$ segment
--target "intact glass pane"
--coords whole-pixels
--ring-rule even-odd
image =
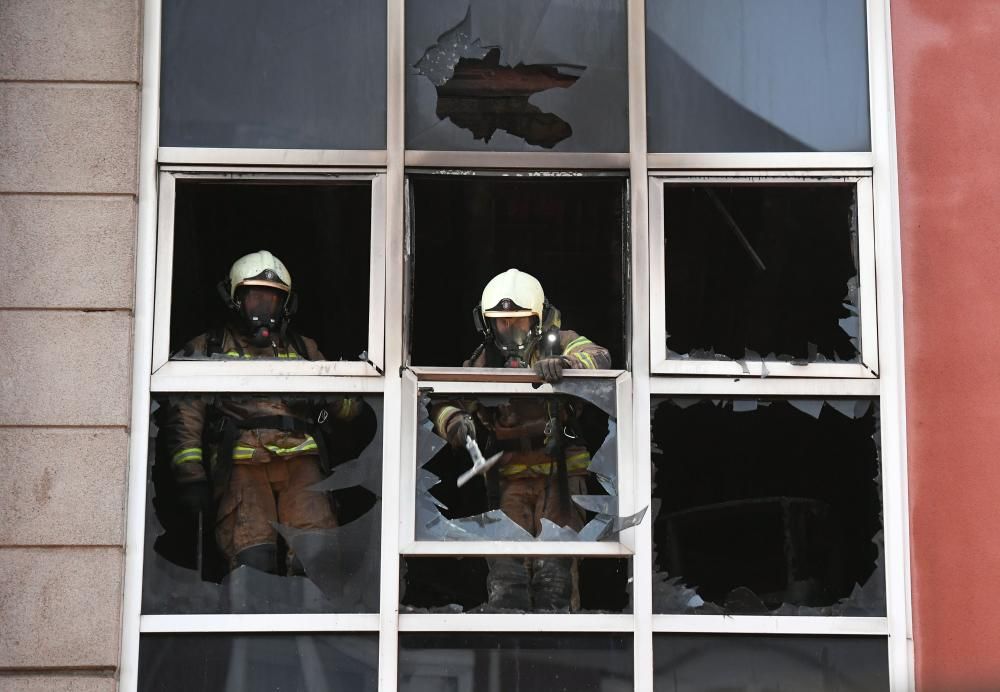
[[[141,636],[139,652],[139,692],[237,692],[316,692],[322,690],[349,690],[353,692],[377,692],[378,634],[257,634],[243,635],[221,634],[149,634]]]
[[[151,407],[142,609],[143,614],[369,612],[378,611],[382,434],[382,397],[344,394],[289,395],[275,394],[186,394],[156,395]]]
[[[673,397],[653,400],[652,421],[653,479],[654,613],[816,616],[886,616],[877,402],[870,399],[785,399]]]
[[[386,138],[386,3],[366,0],[300,0],[290,3],[267,0],[170,0],[163,2],[160,145],[178,147],[210,147],[328,149],[385,149]]]
[[[224,359],[366,360],[368,347],[372,185],[367,181],[250,180],[177,180],[174,216],[174,275],[171,282],[170,351],[173,360]],[[291,284],[291,294],[281,293],[282,304],[251,310],[243,294],[250,286],[232,290],[230,269],[238,259],[255,254],[238,279],[258,279],[249,275],[278,266],[259,252],[267,251],[284,267]],[[275,320],[270,334],[262,338],[252,318]],[[257,293],[276,291],[272,286],[255,286]]]
[[[860,353],[859,251],[856,185],[850,183],[832,184],[663,184],[666,345],[670,359],[808,362],[858,362]]]
[[[649,152],[756,152],[870,151],[866,18],[865,0],[646,0],[647,99]]]
[[[633,659],[631,635],[613,634],[462,633],[450,634],[420,633],[402,633],[399,637],[399,692],[495,690],[507,692],[623,692],[633,689]]]
[[[628,149],[626,3],[622,0],[414,0],[406,3],[406,147],[421,150],[624,152]]]
[[[836,692],[873,692],[889,690],[887,640],[881,637],[729,635],[661,635],[654,635],[654,691],[659,692],[746,692],[789,690]]]

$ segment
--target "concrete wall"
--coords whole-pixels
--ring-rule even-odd
[[[996,603],[996,587],[1000,580],[1000,513],[995,510],[1000,492],[997,431],[1000,426],[1000,360],[995,353],[1000,342],[1000,232],[1000,195],[997,191],[997,168],[1000,163],[1000,4],[994,0],[892,0],[906,329],[912,558],[913,608],[918,688],[927,691],[1000,689],[1000,619]]]
[[[0,589],[0,689],[20,692],[58,690],[112,691],[116,686],[120,630],[136,215],[140,21],[140,0],[15,0],[0,3],[0,322]]]

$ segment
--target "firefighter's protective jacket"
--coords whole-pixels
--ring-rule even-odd
[[[307,423],[315,421],[314,405],[302,400],[286,399],[279,395],[268,396],[240,395],[221,397],[208,395],[202,398],[189,396],[169,405],[164,413],[162,434],[166,435],[173,475],[178,484],[207,480],[205,461],[211,462],[211,450],[203,450],[207,422],[211,419],[214,424],[226,418],[239,422],[270,416],[283,416]],[[184,357],[247,359],[295,359],[324,360],[313,339],[301,336],[296,338],[305,354],[300,354],[293,345],[284,344],[277,348],[253,346],[246,337],[227,327],[220,335],[206,333],[195,338],[184,347]],[[232,451],[232,461],[237,462],[265,462],[273,455],[285,458],[306,454],[318,454],[319,448],[313,436],[305,432],[274,429],[246,429],[241,431]],[[356,398],[343,398],[324,407],[329,416],[341,420],[349,420],[360,414],[362,403]]]
[[[553,473],[555,461],[544,451],[553,428],[548,424],[553,418],[557,418],[559,431],[572,426],[580,412],[574,405],[563,398],[556,410],[554,398],[532,397],[513,397],[509,403],[494,407],[479,406],[475,400],[460,400],[437,405],[430,412],[436,432],[444,438],[452,416],[467,414],[475,416],[482,425],[491,432],[492,441],[489,449],[482,450],[488,455],[501,451],[505,452],[499,463],[499,472],[506,478],[545,476]],[[531,367],[543,357],[565,356],[571,369],[608,369],[612,363],[608,350],[574,331],[559,329],[559,312],[553,307],[541,340],[526,356],[526,366]],[[572,444],[565,447],[565,461],[569,474],[585,474],[590,462],[589,451],[581,444]],[[496,361],[497,353],[485,347],[463,363],[463,367],[501,367],[504,363]],[[546,335],[558,333],[558,346],[543,354],[540,344]]]

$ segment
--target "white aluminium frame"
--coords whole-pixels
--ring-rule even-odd
[[[278,376],[378,376],[384,364],[385,244],[385,174],[377,172],[349,171],[338,169],[319,169],[299,171],[256,169],[249,171],[222,171],[212,168],[203,171],[193,167],[161,167],[159,177],[159,219],[157,237],[157,266],[154,320],[152,374],[154,390],[157,385],[183,387],[186,381],[198,388],[201,378],[239,376],[265,377]],[[369,183],[371,192],[369,263],[368,357],[374,365],[361,361],[171,361],[169,352],[171,299],[174,253],[174,221],[177,180],[228,182],[235,185],[270,182],[295,182],[329,185],[342,181],[363,181]]]
[[[651,372],[655,374],[752,376],[803,377],[878,377],[878,361],[874,222],[872,204],[871,171],[797,171],[735,170],[729,171],[692,173],[679,171],[658,172],[649,176],[649,257],[651,290],[650,323]],[[782,185],[811,185],[850,184],[855,190],[857,222],[857,248],[859,288],[860,342],[859,363],[818,362],[799,365],[791,362],[681,359],[668,357],[665,322],[666,284],[664,222],[664,187],[671,184]]]
[[[857,635],[888,639],[890,688],[902,692],[915,686],[910,603],[901,285],[889,8],[890,0],[866,0],[872,148],[871,152],[674,154],[646,152],[645,0],[623,0],[628,6],[629,152],[589,154],[406,151],[404,139],[405,63],[404,46],[405,0],[387,0],[387,134],[385,151],[336,151],[158,148],[159,53],[161,0],[144,0],[138,219],[128,502],[119,690],[137,690],[139,633],[242,632],[379,632],[379,690],[389,692],[397,687],[399,632],[444,631],[631,633],[636,691],[654,692],[653,636],[671,633]],[[881,415],[887,618],[720,617],[652,614],[652,527],[648,518],[629,532],[633,579],[632,614],[516,615],[399,614],[399,563],[408,546],[402,528],[409,513],[393,500],[413,497],[401,491],[409,470],[402,454],[407,437],[404,402],[404,344],[405,166],[434,168],[526,170],[625,170],[629,171],[631,264],[631,451],[619,455],[620,473],[627,454],[637,460],[650,458],[650,398],[659,395],[879,397]],[[378,614],[336,615],[140,615],[150,387],[156,391],[382,392],[384,421],[403,421],[384,428],[380,583],[380,608]],[[188,377],[153,371],[153,314],[155,290],[157,205],[160,167],[207,171],[309,174],[323,170],[382,175],[384,182],[384,377],[365,375],[278,374],[225,372]],[[711,176],[733,173],[852,175],[861,172],[871,183],[877,285],[878,376],[807,377],[732,377],[666,374],[652,372],[650,308],[654,303],[648,258],[657,225],[650,223],[650,170],[654,175]],[[646,506],[651,494],[651,464],[634,465],[633,507]],[[452,373],[421,372],[418,377],[438,388],[457,384]],[[620,407],[618,434],[625,437],[627,420]]]
[[[542,555],[603,556],[631,557],[635,551],[635,530],[623,530],[617,541],[598,542],[568,541],[461,541],[419,540],[416,535],[415,519],[416,477],[417,472],[416,447],[419,390],[430,390],[435,394],[451,394],[466,396],[497,394],[510,395],[550,395],[556,392],[552,385],[532,383],[524,380],[523,376],[504,377],[502,372],[493,372],[494,381],[464,380],[418,379],[420,369],[406,370],[402,374],[402,401],[399,502],[400,510],[400,555],[425,556]],[[631,419],[632,392],[630,373],[622,373],[613,379],[602,379],[615,388],[616,414],[614,418],[622,423],[617,426],[618,492],[620,514],[627,516],[637,511],[634,476],[635,465],[631,460],[632,441],[628,423]],[[583,376],[592,380],[598,371]],[[572,372],[568,378],[576,379]]]

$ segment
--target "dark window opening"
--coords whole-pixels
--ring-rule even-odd
[[[399,637],[399,691],[404,692],[422,692],[426,690],[503,690],[507,692],[603,692],[607,690],[633,689],[632,634],[528,633],[470,633],[401,633]]]
[[[149,614],[343,612],[377,612],[379,603],[379,555],[382,437],[382,398],[346,395],[250,395],[180,394],[156,396],[150,426],[150,469],[147,493],[142,613]]]
[[[459,367],[483,341],[473,325],[472,313],[490,279],[513,266],[539,279],[548,300],[561,312],[563,329],[573,330],[610,350],[613,368],[626,367],[627,339],[628,252],[626,179],[606,176],[532,179],[517,177],[411,175],[411,252],[409,274],[412,296],[409,318],[412,365]]]
[[[856,195],[854,185],[667,185],[663,189],[666,294],[665,317],[668,349],[672,358],[799,361],[857,361],[859,356],[858,248]]]
[[[367,182],[326,184],[295,183],[217,183],[177,180],[174,231],[174,263],[170,323],[170,353],[183,357],[183,346],[199,334],[209,334],[234,320],[235,315],[218,291],[219,280],[227,279],[232,262],[249,253],[267,249],[285,265],[291,275],[293,293],[297,295],[297,310],[289,322],[289,330],[315,340],[326,360],[358,360],[368,347],[371,216],[371,185]]]
[[[710,692],[748,690],[834,690],[842,692],[881,692],[889,689],[887,641],[885,637],[835,636],[781,636],[760,634],[744,635],[657,634],[653,636],[654,688],[655,692]]]
[[[495,558],[472,557],[416,558],[411,557],[402,559],[401,605],[405,612],[424,612],[447,613],[463,612],[484,613],[509,611],[491,608],[488,604],[491,587],[496,588],[490,577],[490,564]],[[630,563],[624,559],[590,558],[514,557],[509,559],[524,561],[529,577],[536,581],[545,581],[549,576],[546,572],[546,562],[552,560],[576,561],[574,583],[570,587],[576,590],[574,612],[595,612],[616,613],[631,612]],[[538,603],[529,612],[546,612]],[[552,584],[554,590],[562,587],[558,584]]]
[[[330,690],[349,690],[353,692],[375,692],[378,688],[378,634],[283,634],[144,634],[139,641],[139,691],[144,692],[173,692],[177,690],[239,690],[243,692],[256,692]]]
[[[652,430],[654,502],[660,504],[654,522],[655,577],[654,608],[658,612],[813,615],[885,615],[885,606],[880,503],[877,404],[867,399],[790,400],[677,398],[654,401]]]

